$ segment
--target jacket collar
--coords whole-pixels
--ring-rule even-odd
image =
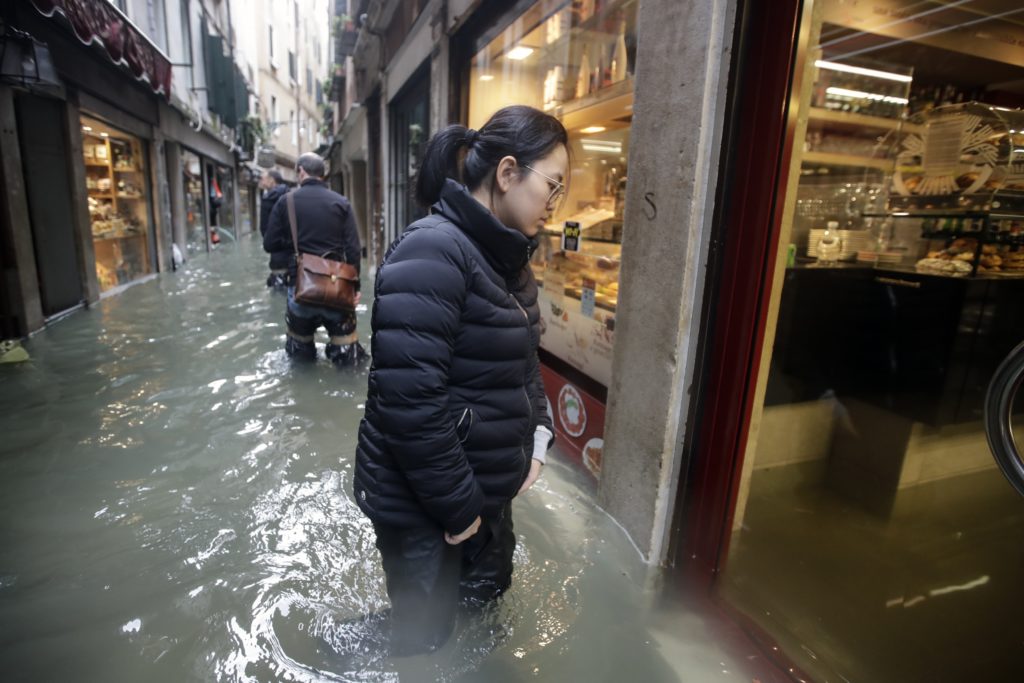
[[[450,220],[482,247],[481,251],[493,267],[506,278],[516,275],[524,268],[537,245],[536,241],[528,238],[522,233],[504,225],[485,207],[471,195],[465,186],[451,179],[447,179],[441,193],[441,198],[432,208],[432,212],[442,215]]]
[[[309,177],[299,183],[299,187],[316,186],[325,186],[325,183],[322,179]]]

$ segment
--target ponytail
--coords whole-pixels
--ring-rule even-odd
[[[474,191],[493,174],[500,160],[506,156],[513,156],[521,167],[529,165],[549,154],[558,144],[568,147],[568,134],[560,121],[552,116],[529,106],[516,105],[505,107],[496,112],[478,132],[458,124],[449,125],[432,137],[428,144],[416,181],[416,198],[423,206],[431,206],[439,200],[446,180],[450,178],[466,185],[470,191]]]
[[[445,181],[449,178],[461,180],[460,158],[464,149],[469,147],[475,135],[470,136],[470,129],[458,124],[452,124],[434,135],[428,143],[416,180],[416,198],[423,205],[429,207],[439,200]]]

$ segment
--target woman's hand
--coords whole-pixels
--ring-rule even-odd
[[[517,494],[521,494],[528,490],[536,481],[539,477],[543,464],[539,461],[535,459],[531,459],[530,471],[526,479]]]
[[[457,545],[468,539],[477,533],[481,525],[481,517],[477,516],[473,523],[465,530],[457,535],[453,536],[446,532],[445,533],[445,541],[451,545]]]

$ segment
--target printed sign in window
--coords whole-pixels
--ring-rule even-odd
[[[562,235],[562,250],[576,252],[580,251],[581,232],[580,223],[573,221],[565,221],[564,228]]]

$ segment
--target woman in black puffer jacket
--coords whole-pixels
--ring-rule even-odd
[[[563,192],[568,168],[567,134],[559,120],[530,107],[516,106],[500,109],[478,132],[453,124],[430,140],[417,182],[418,199],[431,207],[431,215],[412,224],[390,248],[377,275],[372,320],[372,357],[365,417],[360,428],[354,487],[357,503],[374,524],[392,606],[392,648],[398,654],[428,651],[445,643],[452,629],[458,600],[480,604],[499,596],[510,586],[515,539],[509,502],[535,482],[553,434],[536,357],[540,333],[536,282],[528,263],[538,235]]]

